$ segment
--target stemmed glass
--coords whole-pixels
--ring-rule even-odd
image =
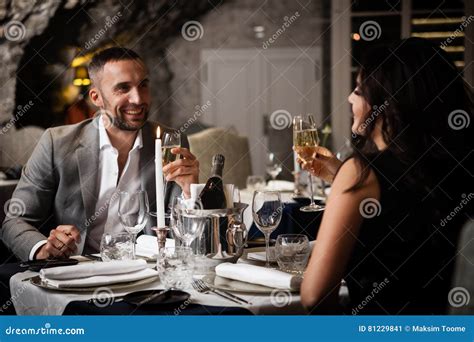
[[[174,154],[171,152],[173,148],[177,148],[181,147],[181,134],[178,132],[171,133],[167,132],[163,134],[162,155],[162,159],[163,167],[170,163],[175,161],[179,156],[178,154]],[[164,177],[164,191],[166,191],[166,187],[167,183],[166,179]]]
[[[317,148],[319,144],[319,139],[317,129],[313,117],[309,113],[307,122],[304,120],[302,116],[296,116],[293,121],[293,148],[300,158],[306,163],[312,163],[317,153]],[[308,212],[315,212],[324,210],[325,207],[321,205],[317,205],[314,201],[314,197],[312,177],[311,173],[309,173],[310,199],[310,205],[299,208],[301,211]]]
[[[272,180],[276,180],[276,177],[281,173],[282,169],[282,165],[280,161],[279,161],[274,153],[271,152],[267,154],[266,165],[266,172],[271,176]]]
[[[147,222],[149,213],[149,203],[146,191],[140,190],[136,192],[126,192],[124,191],[119,193],[119,206],[118,213],[121,223],[127,232],[131,235],[132,239],[133,252],[132,257],[136,259],[136,246],[135,246],[137,234],[144,229]]]
[[[202,204],[197,200],[195,201],[191,199],[183,200],[176,198],[174,202],[171,215],[172,221],[171,228],[176,237],[182,242],[185,247],[190,247],[193,241],[197,238],[201,236],[206,223],[207,217],[199,215],[196,211],[202,208]]]
[[[281,196],[279,192],[271,191],[255,191],[253,196],[252,207],[253,218],[258,228],[265,236],[266,250],[266,267],[270,269],[270,264],[269,260],[270,254],[270,250],[269,246],[271,233],[275,230],[281,221],[283,208],[281,200]]]
[[[165,132],[163,138],[162,150],[162,154],[163,166],[164,166],[174,161],[178,158],[179,155],[175,154],[174,154],[170,151],[174,148],[178,148],[181,147],[181,134],[178,132],[173,133]]]

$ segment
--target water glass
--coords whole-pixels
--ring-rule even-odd
[[[102,235],[100,246],[100,254],[103,261],[120,260],[133,260],[133,240],[130,234],[123,232],[125,233],[112,234],[106,233]]]
[[[309,241],[307,235],[297,234],[282,234],[277,237],[275,248],[277,262],[281,270],[287,272],[301,274],[304,272],[311,251]]]
[[[163,249],[160,253],[157,260],[157,270],[159,274],[160,280],[165,288],[166,289],[185,289],[190,287],[192,281],[194,268],[194,256],[191,247],[181,247],[168,247]]]

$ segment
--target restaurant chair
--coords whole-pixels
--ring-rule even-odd
[[[212,156],[218,153],[222,154],[226,157],[223,178],[225,183],[234,184],[241,189],[245,188],[247,176],[252,175],[251,160],[248,138],[238,135],[235,128],[226,128],[216,127],[207,129],[198,133],[190,135],[189,140],[191,150],[200,162],[200,181],[205,182],[210,177]]]

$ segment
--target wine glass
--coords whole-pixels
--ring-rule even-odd
[[[282,165],[274,153],[271,152],[267,154],[266,163],[266,172],[271,176],[272,180],[276,180],[276,177],[281,173],[282,169]]]
[[[178,154],[174,154],[171,152],[173,148],[177,148],[181,147],[181,134],[178,132],[169,133],[171,132],[165,132],[163,136],[162,153],[162,161],[163,167],[170,163],[175,161],[179,156]],[[164,180],[164,191],[166,191],[167,182],[165,176],[163,176]]]
[[[270,267],[269,259],[270,255],[270,250],[269,246],[271,233],[276,229],[280,222],[282,217],[283,206],[281,200],[281,196],[279,192],[273,191],[255,191],[253,196],[252,207],[252,212],[255,223],[260,231],[264,234],[266,246],[266,268]]]
[[[302,116],[295,116],[293,123],[293,148],[302,160],[307,163],[312,163],[317,153],[317,148],[319,144],[319,139],[317,129],[313,117],[309,113],[307,122],[304,120]],[[314,197],[312,177],[311,173],[309,173],[310,199],[310,204],[299,209],[304,212],[315,212],[324,210],[325,207],[321,205],[317,205],[314,201]]]
[[[140,190],[136,192],[128,192],[124,191],[119,193],[119,206],[118,213],[121,223],[132,238],[133,253],[132,255],[134,260],[136,257],[136,246],[135,246],[137,234],[144,229],[147,222],[149,213],[149,203],[146,191]]]
[[[193,241],[201,235],[205,226],[207,218],[206,216],[199,215],[199,211],[202,209],[202,205],[199,200],[187,199],[188,200],[176,199],[172,209],[172,223],[171,228],[175,236],[182,242],[185,247],[190,247]]]
[[[178,157],[180,155],[174,154],[170,151],[174,148],[178,148],[181,147],[181,135],[178,131],[173,133],[166,132],[163,137],[162,152],[162,156],[163,166],[175,161]]]

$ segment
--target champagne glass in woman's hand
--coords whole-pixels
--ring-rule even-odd
[[[335,175],[338,169],[342,163],[331,151],[324,147],[320,146],[315,147],[316,151],[314,158],[310,162],[306,162],[302,159],[298,157],[297,161],[301,164],[303,169],[310,172],[312,175],[322,179],[323,180],[328,183],[332,183]]]
[[[302,116],[295,116],[293,123],[293,147],[298,155],[299,159],[303,160],[305,164],[311,164],[314,160],[316,158],[319,145],[319,139],[317,129],[312,115],[308,115],[308,120],[305,121]],[[312,178],[310,172],[309,178],[310,192],[310,196],[311,203],[307,206],[301,207],[300,210],[306,212],[314,212],[324,210],[325,206],[318,205],[314,202],[314,198]]]

